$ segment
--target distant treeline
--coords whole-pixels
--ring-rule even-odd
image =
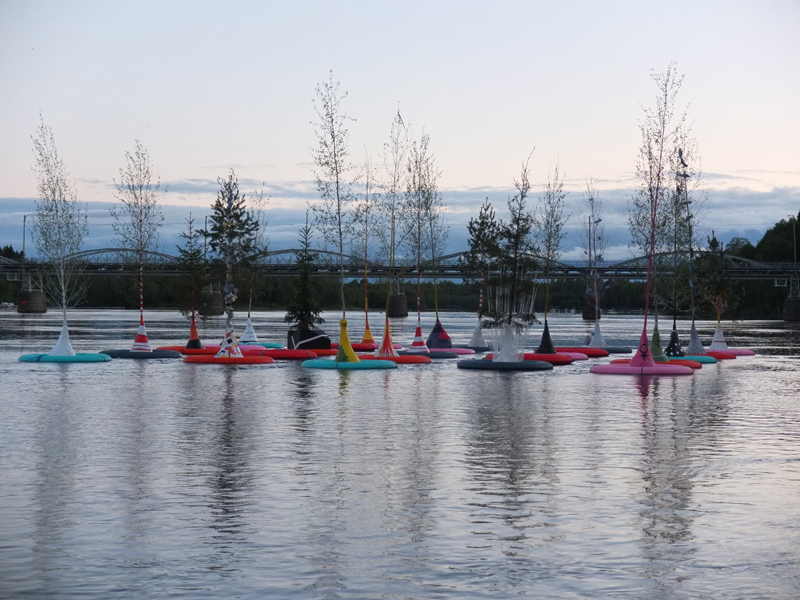
[[[783,304],[787,294],[787,288],[775,288],[773,282],[733,281],[731,296],[737,300],[726,310],[724,317],[730,319],[781,319]],[[87,298],[82,308],[138,308],[138,280],[135,272],[129,275],[90,277]],[[185,293],[185,284],[180,277],[145,277],[144,298],[145,308],[185,310],[188,306]],[[615,280],[608,283],[601,306],[601,312],[639,312],[643,310],[644,282]],[[272,277],[260,282],[253,295],[253,309],[286,311],[293,291],[293,277]],[[438,282],[439,306],[443,310],[476,311],[479,297],[479,283]],[[551,304],[554,309],[581,311],[586,301],[586,282],[579,280],[555,280],[551,287]],[[338,308],[338,280],[334,277],[312,279],[325,310]],[[364,280],[354,280],[346,284],[345,291],[348,307],[352,309],[364,309]],[[370,281],[368,301],[371,310],[385,310],[387,289],[385,282]],[[0,301],[15,302],[19,289],[19,283],[0,280]],[[433,283],[423,283],[421,287],[421,305],[423,310],[432,310],[434,305]],[[416,310],[416,282],[404,285],[410,314]],[[249,298],[248,290],[243,289],[234,308],[239,312],[247,309]],[[713,305],[706,303],[698,305],[698,315],[709,319],[715,316]],[[541,289],[535,304],[538,314],[543,310],[544,293]],[[660,313],[672,315],[669,307],[660,307]],[[199,295],[197,305],[203,302],[203,296]]]

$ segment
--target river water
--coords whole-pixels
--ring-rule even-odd
[[[452,360],[388,371],[338,372],[305,370],[295,363],[240,367],[184,364],[180,361],[114,361],[103,364],[22,364],[19,354],[50,349],[58,334],[59,315],[25,316],[3,311],[0,320],[0,598],[511,598],[799,598],[800,582],[800,329],[780,322],[727,323],[728,343],[754,348],[760,355],[705,367],[691,377],[641,379],[590,374],[591,360],[534,374],[459,371]],[[71,315],[72,341],[78,352],[129,346],[136,332],[137,312],[86,310]],[[189,325],[176,313],[147,311],[148,332],[153,346],[185,342]],[[603,316],[602,325],[607,343],[634,345],[641,330],[641,316]],[[549,322],[556,345],[582,344],[591,328],[576,315],[554,315]],[[286,341],[280,313],[256,313],[252,317],[262,340]],[[455,342],[466,343],[476,322],[472,314],[444,313],[442,320]],[[396,341],[411,342],[416,319],[393,320]],[[201,338],[216,343],[222,337],[222,318],[200,325]],[[360,338],[364,315],[350,314],[351,337]],[[700,332],[708,344],[714,323],[702,322]],[[377,312],[371,322],[377,338],[382,328]],[[426,336],[434,317],[423,315]]]

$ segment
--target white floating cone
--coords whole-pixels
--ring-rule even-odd
[[[248,316],[245,330],[243,334],[239,339],[239,342],[245,343],[254,342],[259,342],[257,336],[252,324],[250,317]]]
[[[700,339],[696,329],[694,321],[693,320],[691,327],[690,340],[685,351],[686,355],[703,355],[707,353]]]
[[[235,357],[239,358],[244,357],[242,353],[235,335],[232,326],[226,326],[226,333],[216,357],[223,357],[230,358]]]
[[[591,340],[587,347],[594,348],[605,348],[607,344],[606,343],[601,332],[600,327],[599,321],[595,321],[594,329],[591,335]]]
[[[62,327],[58,341],[49,353],[52,356],[75,356],[76,354],[70,342],[68,328],[66,320],[62,323]]]
[[[476,326],[476,327],[468,344],[468,347],[477,348],[482,347],[486,347],[487,345],[484,338],[480,322],[480,320]]]
[[[720,351],[727,352],[729,349],[724,337],[723,331],[720,325],[716,326],[712,342],[709,347],[709,350],[714,351]]]

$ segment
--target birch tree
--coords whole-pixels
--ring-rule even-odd
[[[342,307],[342,319],[346,319],[346,307],[344,287],[344,250],[347,243],[348,230],[351,219],[350,208],[354,198],[352,187],[352,166],[349,160],[347,123],[351,120],[343,110],[341,103],[347,96],[347,92],[339,93],[339,82],[334,82],[332,72],[328,80],[317,85],[314,106],[318,119],[314,125],[318,145],[312,149],[312,155],[316,168],[314,173],[321,202],[313,206],[315,226],[321,233],[325,242],[336,248],[339,254],[340,286],[340,295]]]
[[[158,250],[158,232],[164,221],[158,202],[163,195],[158,175],[153,175],[149,154],[139,140],[135,140],[135,147],[133,153],[125,152],[126,165],[119,170],[119,180],[114,180],[116,191],[115,197],[122,203],[110,210],[113,221],[112,226],[119,246],[134,249],[139,256],[139,291],[140,327],[144,327],[143,310],[143,270],[145,259],[145,252]]]
[[[586,293],[591,302],[595,321],[600,318],[599,306],[604,290],[604,282],[599,278],[598,267],[598,262],[602,261],[606,246],[606,242],[603,218],[603,203],[591,177],[586,181],[586,189],[584,193],[584,211],[580,217],[581,221],[580,238],[589,266],[589,276]]]
[[[550,285],[550,272],[553,265],[561,257],[561,245],[566,234],[564,228],[568,219],[563,215],[566,193],[563,189],[563,177],[560,173],[558,162],[552,172],[548,172],[548,176],[539,210],[538,226],[534,233],[545,265],[546,286],[544,316],[546,325],[549,307]]]
[[[85,297],[87,288],[82,275],[82,265],[74,255],[81,250],[83,240],[88,234],[87,214],[78,197],[73,183],[69,180],[67,171],[57,151],[51,129],[45,125],[42,119],[33,140],[35,161],[33,171],[36,177],[39,198],[36,202],[36,212],[33,229],[33,237],[39,255],[48,268],[43,280],[45,292],[49,300],[61,310],[63,319],[61,337],[49,354],[56,355],[76,355],[69,341],[67,321],[67,309],[78,305]]]

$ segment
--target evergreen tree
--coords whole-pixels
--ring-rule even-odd
[[[311,329],[314,325],[324,323],[324,319],[320,316],[322,312],[318,295],[311,281],[311,271],[318,255],[311,250],[312,229],[309,223],[308,210],[306,214],[305,225],[301,228],[299,240],[301,247],[300,251],[295,255],[300,276],[295,280],[293,294],[290,304],[291,309],[286,313],[284,320],[288,323],[295,324],[301,329]]]
[[[203,257],[202,237],[202,231],[194,228],[194,221],[191,212],[187,220],[188,228],[179,235],[185,242],[184,246],[177,246],[178,254],[178,263],[184,275],[181,285],[181,294],[180,307],[182,312],[188,308],[193,318],[197,291],[202,289],[205,283],[206,275],[205,265]]]
[[[258,219],[246,206],[246,194],[240,193],[238,178],[232,168],[226,179],[218,178],[220,186],[215,202],[212,207],[213,213],[209,218],[211,224],[208,230],[201,231],[200,235],[207,237],[212,250],[219,262],[234,265],[240,269],[247,269],[262,255],[263,251],[258,243],[259,225]],[[233,199],[230,211],[228,207],[229,199]]]

